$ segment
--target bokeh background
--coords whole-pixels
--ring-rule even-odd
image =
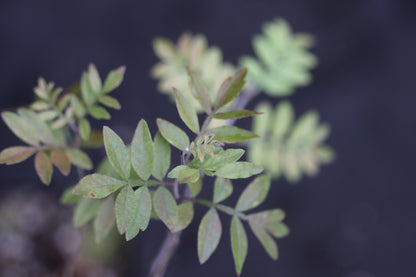
[[[252,54],[251,37],[261,31],[262,24],[277,17],[286,18],[294,30],[314,34],[317,43],[313,50],[319,59],[319,65],[313,72],[314,79],[311,85],[300,89],[290,98],[298,114],[316,108],[322,120],[331,124],[332,130],[328,143],[338,152],[336,162],[323,168],[317,179],[304,178],[298,185],[290,185],[283,178],[274,183],[264,208],[281,207],[287,212],[287,223],[291,229],[291,236],[278,241],[281,258],[276,262],[271,261],[253,235],[249,234],[249,252],[242,276],[343,277],[416,276],[414,261],[416,254],[416,190],[415,186],[416,128],[415,102],[416,98],[416,2],[412,0],[357,0],[341,1],[319,0],[252,0],[230,1],[155,0],[149,1],[81,0],[65,1],[1,0],[0,5],[0,111],[26,104],[33,100],[32,90],[40,75],[62,86],[68,86],[77,80],[90,62],[94,62],[102,73],[123,64],[127,66],[125,81],[116,94],[123,107],[107,124],[129,140],[139,119],[144,117],[156,131],[155,118],[160,117],[176,121],[176,110],[166,97],[156,92],[156,82],[150,78],[149,70],[157,60],[152,51],[151,42],[154,37],[161,36],[175,39],[186,30],[207,35],[209,44],[221,47],[226,61],[235,63],[242,54]],[[18,165],[0,168],[0,195],[3,213],[8,212],[10,218],[22,216],[22,221],[33,220],[36,207],[41,214],[56,206],[59,193],[74,182],[76,177],[62,178],[56,172],[51,189],[42,186],[33,169],[33,160]],[[167,276],[235,276],[227,231],[224,235],[219,248],[205,265],[199,266],[196,249],[196,232],[198,225],[196,221],[183,235],[183,241],[169,266]],[[157,251],[165,232],[161,224],[156,223],[129,244],[121,242],[121,249],[111,253],[117,256],[116,265],[106,264],[107,271],[87,276],[146,276],[152,258]],[[49,274],[57,262],[46,254],[49,241],[61,241],[61,236],[52,234],[56,224],[51,224],[39,243],[44,252],[33,252],[33,257],[46,256],[42,272],[47,276],[60,276]],[[6,267],[17,242],[24,246],[18,238],[2,235],[0,239],[0,267]],[[0,126],[0,148],[15,145],[18,141],[1,121]],[[3,206],[10,197],[21,198],[22,203],[32,203],[22,215],[22,205]],[[23,271],[2,271],[12,276],[35,276]],[[3,217],[0,226],[3,230],[10,229]],[[32,197],[50,197],[44,201],[31,201]],[[70,216],[70,210],[64,210],[59,218]],[[68,226],[67,234],[61,230],[59,234],[74,235]],[[61,245],[65,249],[71,245]]]

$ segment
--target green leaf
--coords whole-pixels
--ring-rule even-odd
[[[31,145],[38,146],[40,140],[39,136],[36,132],[31,125],[22,118],[16,114],[11,112],[3,112],[2,115],[3,120],[12,132],[19,138],[23,141]]]
[[[75,208],[74,211],[73,220],[73,224],[75,228],[78,228],[84,225],[90,221],[96,215],[101,203],[101,202],[94,199],[82,198],[78,203]]]
[[[41,151],[38,151],[35,157],[35,168],[37,173],[41,180],[45,185],[49,185],[51,180],[53,169],[52,164],[50,159],[45,152]]]
[[[106,78],[103,88],[103,92],[106,93],[107,93],[115,89],[120,85],[123,80],[126,67],[124,66],[122,66],[114,70],[110,71]]]
[[[236,210],[242,212],[256,207],[262,203],[266,197],[268,193],[270,187],[271,179],[269,175],[262,175],[253,180],[246,188],[241,195],[238,201],[236,206]]]
[[[138,205],[134,217],[134,219],[127,229],[126,232],[126,240],[130,240],[134,238],[139,233],[139,229],[145,231],[149,223],[150,218],[152,209],[152,201],[150,193],[147,187],[144,186],[139,188],[135,192],[136,196],[138,200]]]
[[[85,108],[77,96],[73,95],[72,94],[70,101],[71,106],[75,113],[78,118],[81,118],[85,116],[86,110]]]
[[[75,186],[70,186],[72,187],[68,187],[62,194],[60,200],[61,204],[70,204],[79,202],[82,198],[82,196],[80,195],[73,194],[73,190]]]
[[[131,186],[126,186],[121,190],[116,199],[115,204],[115,212],[117,227],[120,234],[124,234],[129,226],[133,222],[135,218],[135,214],[139,203],[138,198]]]
[[[152,174],[155,178],[159,180],[163,180],[170,166],[171,160],[171,149],[169,144],[163,137],[160,133],[161,132],[157,132],[156,137],[155,135],[153,146],[154,144],[154,157]]]
[[[99,208],[93,224],[96,243],[100,243],[103,239],[107,237],[113,227],[115,223],[115,203],[113,197],[109,197],[104,199],[101,204]]]
[[[110,162],[113,167],[119,175],[124,177],[125,181],[129,178],[130,174],[130,157],[129,152],[127,148],[121,138],[112,130],[108,127],[104,125],[103,130],[104,143],[107,155]]]
[[[268,230],[274,237],[278,238],[282,238],[287,236],[290,232],[290,231],[286,224],[277,221],[273,221],[267,226]]]
[[[72,164],[73,164],[78,167],[88,170],[92,169],[92,163],[90,159],[87,154],[82,151],[75,148],[70,148],[65,151]]]
[[[214,185],[214,190],[213,201],[214,203],[218,203],[224,200],[232,194],[233,188],[232,184],[230,180],[218,177],[217,177],[215,182]]]
[[[281,238],[286,236],[290,233],[289,229],[282,221],[285,217],[285,212],[280,209],[272,209],[274,210],[269,210],[257,213],[251,214],[246,218],[258,226],[262,226],[268,232],[277,238]]]
[[[131,145],[131,160],[133,168],[140,178],[144,180],[148,180],[151,174],[153,169],[154,155],[153,144],[150,132],[147,125],[146,121],[142,119],[138,124],[136,129],[134,135]]]
[[[260,114],[260,113],[257,112],[244,109],[239,109],[241,110],[235,110],[230,112],[216,113],[212,116],[215,117],[213,118],[226,120],[229,119],[238,119],[252,116]]]
[[[108,107],[118,110],[122,107],[121,106],[118,100],[110,96],[104,96],[99,99],[99,102]]]
[[[247,73],[247,69],[245,68],[236,73],[231,79],[227,79],[221,86],[218,92],[217,98],[215,104],[215,110],[217,110],[225,105],[231,101],[238,96],[243,87],[245,82],[244,79]]]
[[[187,185],[190,191],[191,191],[192,197],[196,197],[200,192],[202,188],[202,178],[199,178],[197,182],[193,183],[187,183]]]
[[[215,135],[215,139],[226,143],[233,143],[247,140],[251,139],[256,138],[259,136],[254,133],[234,126],[221,126],[209,130],[206,132],[208,132]]]
[[[276,243],[271,236],[267,233],[263,227],[256,224],[256,223],[249,220],[249,225],[251,229],[257,238],[261,243],[263,247],[267,253],[273,260],[277,260],[278,256],[278,249]]]
[[[231,224],[231,239],[232,249],[236,271],[238,276],[241,274],[242,268],[247,255],[248,245],[247,238],[244,227],[240,220],[237,216],[233,216]]]
[[[291,126],[292,126],[294,117],[294,113],[292,105],[287,101],[282,101],[277,107],[274,116],[274,121],[273,121],[271,126],[273,126],[272,131],[272,135],[274,139],[279,140],[283,138],[290,130]]]
[[[9,165],[19,163],[27,159],[31,156],[36,152],[36,149],[32,147],[20,146],[13,146],[15,147],[10,147],[3,150],[0,154],[0,164],[4,164]]]
[[[263,171],[263,167],[247,162],[237,162],[232,164],[228,164],[216,171],[215,175],[221,177],[230,179],[247,178],[253,175],[259,174]]]
[[[183,151],[189,151],[189,143],[190,145],[189,139],[185,132],[181,129],[175,125],[165,120],[158,118],[157,120],[157,124],[159,128],[160,132],[165,139],[172,145]]]
[[[82,97],[87,106],[88,107],[90,107],[94,104],[96,100],[96,96],[91,88],[90,84],[89,79],[88,73],[84,72],[82,75],[80,84],[81,92]]]
[[[73,192],[76,194],[83,195],[92,198],[103,198],[116,191],[126,185],[127,185],[127,182],[104,175],[96,173],[97,174],[92,174],[88,175],[81,179],[79,183],[75,187]]]
[[[102,86],[102,84],[101,79],[97,70],[94,64],[90,64],[88,70],[88,75],[90,86],[92,90],[96,95],[100,94]]]
[[[83,118],[79,123],[79,133],[82,140],[87,141],[89,140],[91,132],[91,127],[89,122],[87,119]]]
[[[190,79],[190,87],[192,92],[194,96],[199,102],[201,106],[205,111],[207,114],[211,114],[212,110],[211,104],[211,100],[207,88],[200,78],[198,74],[197,74],[192,70],[188,68],[187,69],[188,75]]]
[[[53,149],[50,154],[50,158],[53,164],[54,165],[58,168],[61,173],[66,176],[70,173],[70,161],[66,153],[61,150],[57,149]]]
[[[195,183],[199,180],[200,176],[200,173],[198,169],[195,169],[187,166],[181,170],[178,177],[178,181],[180,184],[183,183]]]
[[[188,127],[191,130],[195,133],[199,133],[199,123],[196,111],[194,109],[187,101],[187,100],[182,94],[177,92],[175,88],[173,88],[173,92],[175,96],[176,100],[176,105],[178,112],[180,116],[183,121]]]
[[[101,119],[105,119],[107,120],[111,118],[111,116],[105,108],[95,105],[96,106],[92,106],[89,110],[89,114],[94,118],[99,120]]]
[[[81,147],[86,148],[98,148],[103,146],[103,136],[102,131],[96,130],[91,130],[90,136],[89,137],[86,141],[82,140],[81,141]]]
[[[189,167],[185,165],[179,165],[174,168],[168,173],[168,177],[171,178],[179,178],[179,175],[181,171]]]
[[[49,145],[54,145],[55,142],[54,137],[50,128],[44,121],[39,118],[39,115],[34,112],[24,108],[20,108],[19,110],[18,108],[18,113],[33,129],[38,135],[41,141],[46,144]]]
[[[194,215],[194,211],[192,202],[185,202],[187,203],[180,204],[178,207],[178,219],[175,225],[174,233],[182,230],[186,228],[192,221]]]
[[[178,207],[175,200],[172,195],[167,189],[163,187],[159,187],[156,192],[153,198],[153,202],[154,208],[158,216],[162,221],[168,228],[169,230],[174,231],[178,218]]]
[[[244,150],[242,149],[228,149],[226,150],[214,155],[215,156],[211,158],[201,165],[201,167],[207,170],[218,170],[220,169],[227,164],[230,164],[235,162],[244,154]]]
[[[222,227],[220,219],[218,214],[215,208],[210,208],[210,210],[204,215],[199,226],[198,233],[198,254],[199,260],[201,264],[205,263],[215,250],[219,243],[221,237],[222,231]]]

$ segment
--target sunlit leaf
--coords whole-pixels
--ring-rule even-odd
[[[78,203],[75,208],[74,211],[73,220],[73,224],[75,228],[78,228],[84,225],[94,218],[100,206],[100,201],[94,199],[82,198]]]
[[[244,79],[247,73],[247,69],[245,68],[236,73],[231,79],[226,80],[220,88],[218,92],[217,98],[215,104],[215,110],[217,110],[231,101],[238,96],[243,87],[245,82]]]
[[[153,146],[154,144],[154,157],[152,175],[159,180],[163,180],[170,166],[171,160],[171,149],[169,144],[163,137],[160,133],[161,132],[157,132],[156,137],[155,135]]]
[[[88,175],[81,179],[79,183],[75,186],[74,191],[75,194],[83,195],[92,198],[103,198],[116,191],[126,185],[127,185],[127,182],[111,177],[101,174],[94,174]]]
[[[176,89],[172,89],[175,96],[177,109],[180,116],[183,121],[187,126],[187,127],[195,133],[199,133],[199,123],[196,111],[193,108],[187,101],[187,100],[182,94],[177,92]]]
[[[42,151],[38,151],[35,157],[35,168],[37,173],[41,180],[45,185],[49,185],[52,177],[53,169],[52,164],[50,159],[46,153]]]
[[[222,228],[221,221],[215,208],[211,208],[203,217],[199,226],[198,233],[198,255],[200,263],[205,263],[215,250],[219,243],[221,236],[222,232]]]
[[[182,230],[186,228],[192,221],[194,215],[194,211],[192,202],[185,202],[187,203],[183,203],[178,206],[178,219],[175,225],[174,233]]]
[[[102,202],[94,220],[94,227],[95,241],[98,243],[108,236],[115,223],[115,203],[113,197],[108,197],[102,201]]]
[[[125,177],[123,178],[128,179],[130,175],[130,157],[129,152],[127,148],[121,138],[112,130],[108,127],[104,125],[103,131],[104,143],[107,155],[108,158],[113,167],[119,175]]]
[[[70,170],[70,161],[68,157],[64,151],[57,149],[52,149],[50,153],[50,158],[53,164],[54,165],[58,168],[61,173],[66,176],[69,174]]]
[[[152,172],[153,168],[154,155],[153,144],[150,132],[146,121],[142,119],[137,125],[131,145],[131,162],[133,168],[140,178],[144,180],[148,180]]]
[[[185,132],[181,129],[175,125],[165,120],[159,118],[158,120],[157,118],[157,124],[159,128],[159,130],[163,137],[171,144],[179,149],[183,151],[188,151],[189,147],[189,139]]]
[[[215,174],[220,177],[231,179],[246,178],[260,173],[264,170],[263,169],[262,167],[248,162],[237,162],[232,164],[228,164],[217,170]]]
[[[121,190],[116,199],[115,204],[115,212],[117,227],[120,234],[124,234],[129,226],[133,222],[135,218],[135,214],[139,203],[138,198],[131,186],[126,186]]]
[[[214,190],[213,201],[214,203],[218,203],[224,200],[232,194],[233,188],[232,184],[230,180],[218,177],[217,177],[215,182],[214,185]]]
[[[235,110],[230,112],[216,113],[212,116],[215,117],[213,118],[226,120],[229,119],[238,119],[252,116],[260,114],[258,112],[242,109],[239,110]]]
[[[70,148],[65,151],[72,164],[81,168],[88,170],[92,169],[92,163],[90,159],[87,154],[82,151],[75,148]]]
[[[247,255],[248,245],[247,238],[244,227],[240,220],[237,216],[233,216],[231,224],[231,230],[230,228],[232,250],[234,259],[235,267],[238,276],[241,274],[242,268]]]
[[[107,93],[113,90],[119,86],[123,80],[126,67],[124,66],[122,66],[118,68],[109,72],[109,74],[108,74],[103,87],[103,92],[106,93]]]
[[[178,207],[175,200],[172,195],[167,189],[163,187],[159,187],[156,192],[153,198],[153,202],[154,208],[158,216],[167,227],[172,231],[174,230],[178,217]]]
[[[3,150],[0,154],[0,164],[5,163],[3,164],[9,165],[19,163],[27,159],[31,156],[36,152],[36,149],[32,147],[20,146],[13,146],[15,147],[10,147]]]
[[[138,188],[135,192],[138,202],[137,208],[135,212],[134,219],[128,227],[126,231],[126,240],[130,240],[139,234],[139,230],[146,230],[149,223],[150,218],[152,209],[152,201],[150,193],[147,187],[143,185],[143,187]]]
[[[257,137],[259,136],[254,133],[234,126],[221,126],[209,130],[206,132],[208,132],[215,135],[215,139],[226,143],[233,143],[247,140],[252,139]]]
[[[262,203],[266,197],[268,193],[270,187],[271,179],[269,175],[261,175],[252,181],[245,189],[241,195],[237,203],[236,208],[237,211],[245,211],[256,207]]]

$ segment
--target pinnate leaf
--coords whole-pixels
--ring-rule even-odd
[[[270,187],[271,179],[269,175],[261,175],[252,181],[245,189],[241,195],[237,203],[236,208],[237,211],[245,211],[256,207],[262,203],[267,195]]]
[[[215,250],[219,243],[222,233],[222,225],[218,214],[215,208],[211,208],[203,217],[199,226],[198,233],[198,254],[199,260],[201,264],[205,263]]]
[[[135,131],[133,139],[131,145],[131,154],[132,166],[135,171],[142,180],[148,180],[151,174],[153,169],[154,155],[153,144],[150,132],[148,128],[146,121],[142,119],[139,123]]]
[[[234,126],[221,126],[209,130],[208,132],[214,134],[216,140],[221,141],[227,143],[233,143],[247,140],[252,139],[257,137],[259,136],[254,133]]]
[[[27,159],[31,156],[36,152],[36,149],[32,147],[20,146],[13,146],[15,147],[10,147],[3,150],[0,154],[0,164],[4,164],[9,165],[19,163]]]
[[[244,109],[239,109],[241,110],[236,110],[229,112],[217,113],[213,115],[214,118],[219,119],[227,120],[228,119],[238,119],[252,116],[260,114],[257,112]]]
[[[81,179],[79,183],[75,186],[74,191],[75,194],[83,195],[88,197],[95,198],[103,198],[116,191],[126,185],[127,185],[127,182],[111,177],[101,174],[95,173],[97,174],[92,174],[88,175]]]
[[[52,177],[53,169],[52,164],[50,159],[46,153],[42,151],[38,151],[35,157],[35,168],[37,173],[41,180],[45,185],[49,185]]]
[[[167,189],[163,187],[159,187],[156,191],[153,198],[153,206],[158,216],[162,221],[168,228],[169,230],[174,231],[175,227],[178,217],[178,207],[175,200],[172,195]]]
[[[57,149],[53,149],[50,154],[50,158],[53,164],[54,165],[58,168],[61,173],[66,176],[69,174],[70,170],[70,161],[67,155],[61,150]]]
[[[124,234],[129,226],[134,220],[138,205],[139,204],[137,196],[131,187],[132,186],[125,186],[120,192],[117,197],[115,203],[115,212],[117,227],[120,234]]]
[[[188,126],[187,127],[195,133],[199,133],[199,123],[196,111],[194,109],[187,100],[182,94],[177,92],[176,89],[172,89],[176,99],[176,106],[179,114],[184,123]]]
[[[228,164],[217,170],[215,174],[220,177],[231,179],[246,178],[260,173],[264,170],[263,169],[262,167],[248,162],[235,162],[237,163]]]
[[[114,70],[110,71],[110,73],[108,74],[103,87],[103,92],[106,93],[107,93],[113,90],[119,86],[123,80],[126,67],[124,66],[122,66]]]
[[[224,200],[230,196],[233,190],[233,188],[232,184],[230,180],[218,177],[217,177],[215,182],[214,185],[214,192],[213,201],[214,203],[218,203]]]
[[[95,241],[98,243],[102,241],[109,233],[113,227],[115,223],[115,203],[113,197],[109,197],[104,199],[101,204],[97,212],[96,216],[94,220],[94,227]]]
[[[244,79],[247,73],[247,69],[245,68],[236,73],[231,79],[227,79],[220,88],[219,92],[218,93],[215,105],[215,110],[217,110],[225,105],[231,101],[238,96],[243,87],[245,82]]]
[[[163,180],[170,166],[171,160],[171,149],[169,144],[162,136],[159,131],[155,136],[153,146],[154,144],[154,157],[152,174],[155,178],[159,180]]]
[[[237,216],[233,216],[231,224],[231,243],[235,266],[236,271],[238,276],[241,274],[242,268],[247,255],[248,245],[246,233],[243,225],[240,220]]]
[[[121,138],[112,130],[108,127],[104,125],[103,131],[104,143],[107,155],[110,162],[113,167],[118,174],[126,179],[128,179],[130,175],[130,156],[127,148]]]
[[[189,139],[185,132],[181,129],[175,125],[165,120],[159,118],[158,120],[157,118],[157,124],[162,135],[168,142],[179,149],[183,151],[188,151],[189,147]]]

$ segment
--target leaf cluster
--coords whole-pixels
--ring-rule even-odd
[[[52,82],[48,83],[42,78],[38,79],[38,84],[34,89],[36,100],[26,108],[20,108],[15,112],[2,112],[2,119],[13,133],[20,139],[29,145],[23,146],[15,146],[4,149],[0,154],[0,163],[8,165],[19,163],[35,154],[35,170],[44,184],[49,185],[51,181],[54,165],[64,175],[69,175],[71,164],[87,170],[92,169],[92,163],[87,154],[80,149],[80,144],[87,146],[96,146],[101,144],[102,136],[96,132],[92,132],[87,114],[96,119],[109,119],[111,114],[102,106],[119,109],[120,105],[116,99],[107,95],[121,84],[125,69],[121,67],[109,73],[103,85],[95,65],[91,64],[86,72],[82,74],[80,85],[76,85],[66,91],[61,88],[55,88]]]

